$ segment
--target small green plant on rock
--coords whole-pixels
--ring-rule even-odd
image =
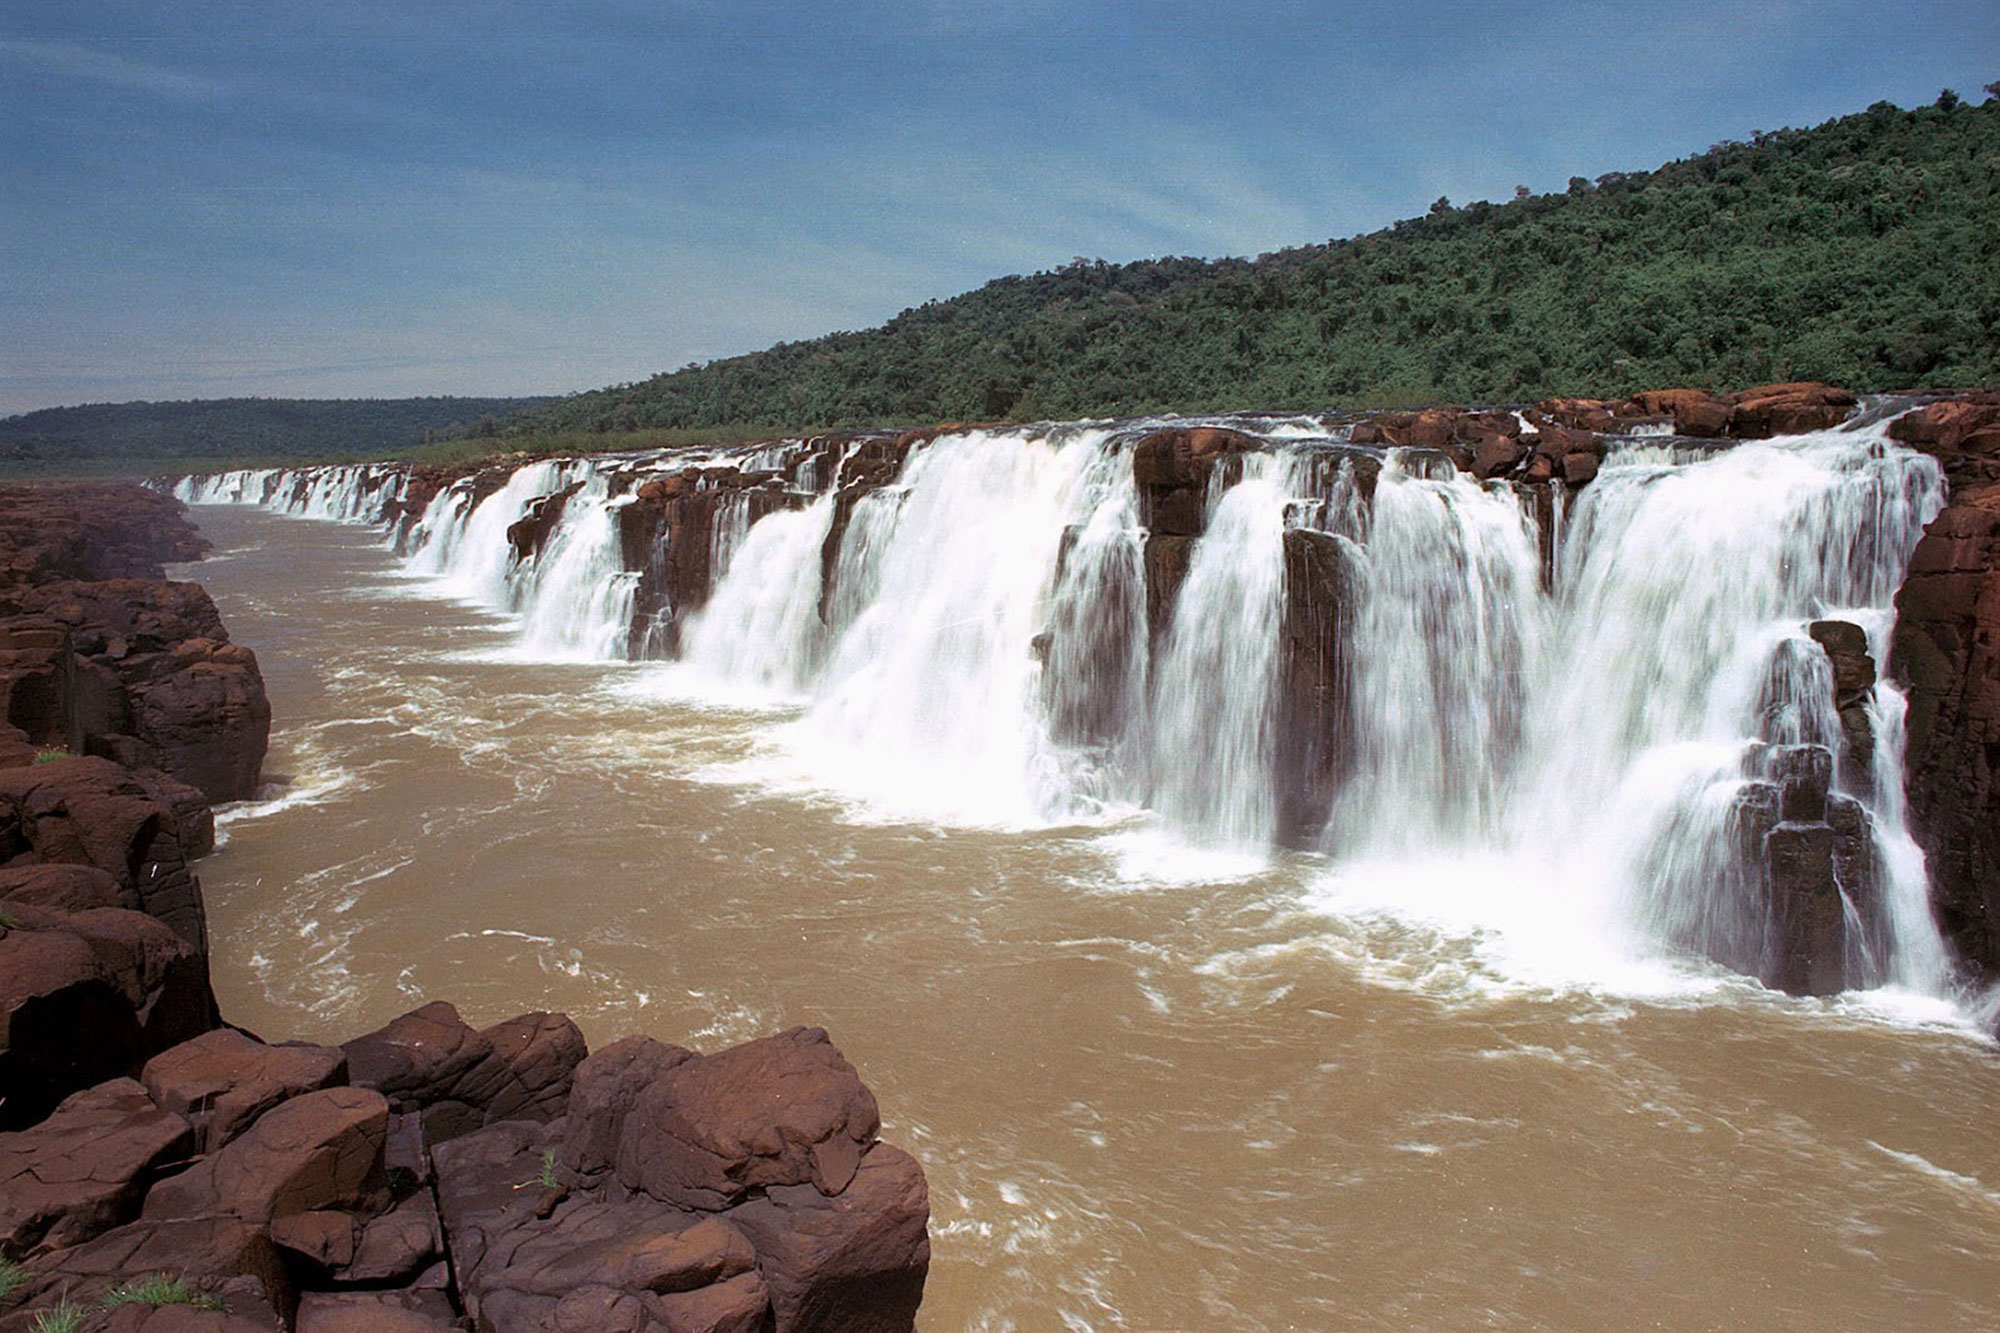
[[[18,928],[18,920],[8,911],[4,907],[0,907],[0,930],[13,930]],[[8,1288],[5,1275],[5,1267],[0,1267],[0,1296],[3,1296]],[[11,1261],[0,1259],[0,1265],[16,1267]]]
[[[33,761],[34,765],[52,762],[72,757],[68,751],[60,748],[45,747],[38,750]]]
[[[100,1303],[107,1308],[130,1304],[160,1305],[186,1305],[201,1309],[220,1310],[224,1306],[218,1298],[194,1289],[182,1277],[172,1277],[164,1273],[154,1273],[139,1279],[119,1283],[104,1294]]]
[[[0,1299],[3,1299],[18,1287],[26,1280],[27,1272],[22,1266],[10,1259],[0,1257]],[[0,911],[0,924],[11,929],[11,921],[6,918],[4,911]]]
[[[538,1183],[545,1189],[561,1188],[556,1166],[557,1156],[553,1147],[543,1150],[538,1178]]]
[[[39,1312],[30,1326],[30,1333],[81,1333],[85,1312],[83,1308],[72,1303],[66,1293],[59,1300],[55,1307]]]

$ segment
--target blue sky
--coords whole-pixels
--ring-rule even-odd
[[[1459,203],[1670,160],[1758,129],[1815,123],[1883,99],[1914,106],[1949,85],[1973,101],[2000,72],[2000,5],[1988,0],[1587,3],[1194,3],[1013,0],[819,2],[324,0],[0,0],[0,414],[74,402],[232,396],[381,396],[568,392],[887,318],[908,306],[1081,256],[1242,255],[1371,230],[1447,196]]]

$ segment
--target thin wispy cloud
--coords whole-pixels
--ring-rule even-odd
[[[20,68],[55,77],[81,80],[166,98],[199,100],[220,97],[226,90],[223,84],[202,76],[115,54],[98,48],[68,43],[9,39],[0,41],[0,60]]]

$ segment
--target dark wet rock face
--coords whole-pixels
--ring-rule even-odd
[[[1924,849],[1939,920],[1964,962],[1984,976],[2000,975],[2000,484],[1958,492],[1921,539],[1898,597],[1893,664],[1909,695],[1905,766],[1912,829]]]

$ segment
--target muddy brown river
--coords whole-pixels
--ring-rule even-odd
[[[792,710],[694,698],[662,667],[510,660],[506,625],[403,574],[375,531],[239,508],[198,506],[216,555],[182,572],[211,590],[235,638],[258,651],[274,706],[273,799],[223,811],[224,846],[201,865],[223,1012],[266,1038],[344,1039],[439,996],[482,1025],[530,1008],[568,1011],[595,1046],[635,1031],[706,1050],[800,1023],[824,1025],[880,1098],[886,1137],[917,1154],[930,1180],[934,1261],[919,1323],[926,1330],[2000,1328],[2000,1053],[1944,1003],[1890,992],[1825,1001],[1789,999],[1710,971],[1638,979],[1511,970],[1482,934],[1327,893],[1316,857],[1250,867],[1175,849],[1136,821],[1006,831],[900,821],[797,773],[783,749]]]

